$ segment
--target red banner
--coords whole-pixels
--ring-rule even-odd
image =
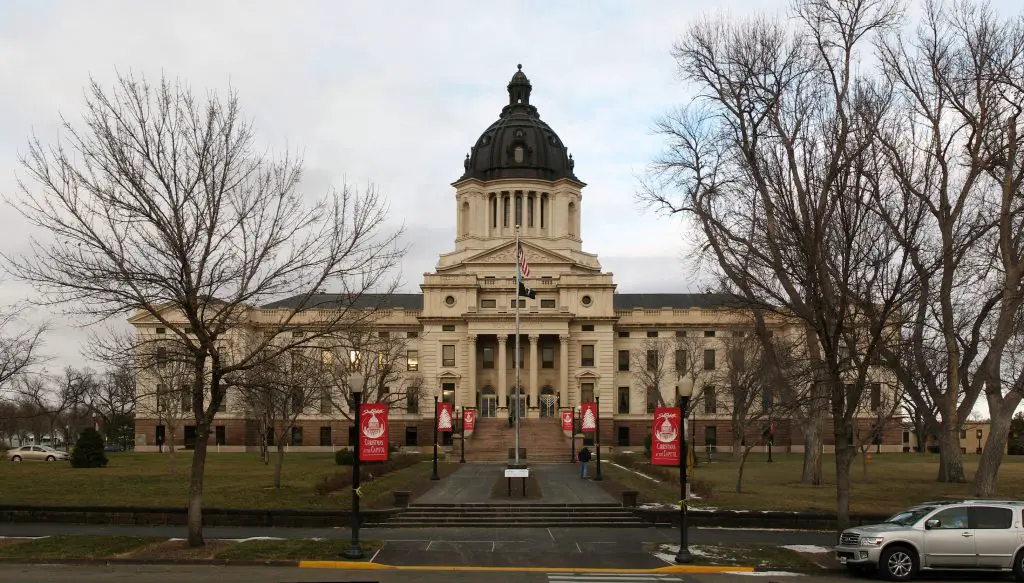
[[[475,426],[475,409],[465,409],[463,413],[463,429],[469,431],[474,430]]]
[[[663,407],[655,408],[652,432],[651,463],[655,465],[663,465],[678,466],[680,462],[680,412],[679,408]]]
[[[572,410],[561,411],[562,431],[573,431],[573,426],[574,416]]]
[[[359,408],[359,460],[364,461],[388,461],[388,406],[384,404],[361,404]]]
[[[596,402],[585,402],[581,404],[581,431],[586,432],[592,432],[597,430],[597,416],[598,414]]]
[[[449,433],[453,431],[453,420],[452,403],[442,402],[438,404],[437,418],[436,420],[438,432]]]

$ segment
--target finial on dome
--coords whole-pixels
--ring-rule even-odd
[[[517,68],[520,72],[522,69],[522,64],[517,64]]]
[[[530,93],[532,88],[529,80],[522,71],[522,64],[517,64],[517,71],[513,76],[508,86],[509,98],[510,98],[509,105],[529,105],[529,101]]]

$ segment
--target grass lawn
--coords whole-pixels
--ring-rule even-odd
[[[108,453],[109,465],[105,468],[76,469],[65,463],[1,463],[0,482],[4,484],[0,504],[79,506],[84,505],[117,506],[185,507],[187,500],[187,488],[192,452],[180,451],[175,453],[177,472],[172,474],[167,454],[151,453]],[[324,496],[317,495],[314,488],[322,477],[338,472],[351,472],[351,467],[335,465],[332,453],[288,453],[284,461],[281,490],[273,489],[273,463],[264,466],[256,453],[222,453],[210,452],[207,459],[204,486],[204,506],[227,508],[288,508],[342,510],[349,509],[351,502],[351,491],[348,487]],[[392,505],[392,490],[408,490],[416,494],[430,487],[431,462],[424,462],[362,483],[362,506],[369,508],[386,508]],[[439,462],[439,474],[444,475],[455,470],[458,464]]]
[[[152,537],[111,536],[75,536],[60,535],[12,543],[0,546],[0,558],[32,558],[47,559],[70,558],[102,558],[121,554],[167,539]]]
[[[240,560],[344,560],[343,553],[350,545],[350,540],[332,539],[318,540],[309,539],[305,540],[251,540],[229,546],[215,555],[215,559]],[[380,547],[380,543],[375,541],[359,541],[364,553],[364,560],[369,560]]]
[[[756,567],[773,571],[786,571],[810,573],[822,571],[823,567],[811,555],[794,551],[786,548],[768,545],[737,544],[726,545],[689,545],[688,547],[696,565],[730,565]],[[646,550],[661,556],[667,560],[672,561],[680,546],[663,543],[652,543],[645,546]]]
[[[802,454],[773,453],[773,463],[767,463],[764,453],[751,453],[744,468],[743,493],[736,494],[735,489],[738,465],[728,454],[718,454],[710,464],[702,457],[693,472],[694,478],[711,484],[712,492],[711,498],[691,502],[692,507],[702,506],[727,509],[777,510],[810,510],[835,511],[835,469],[833,456],[825,454],[823,464],[824,486],[812,486],[799,483],[803,458]],[[894,513],[910,505],[921,501],[969,496],[969,483],[976,469],[979,455],[965,455],[964,462],[968,483],[960,484],[937,483],[938,456],[933,454],[899,453],[872,455],[865,480],[860,456],[853,462],[851,511],[874,514]],[[667,504],[679,503],[678,485],[651,481],[606,462],[601,469],[610,491],[635,490],[639,492],[640,503],[657,502]],[[1024,456],[1006,456],[1000,469],[997,496],[1003,498],[1024,499]]]

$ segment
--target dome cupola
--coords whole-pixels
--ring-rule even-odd
[[[484,181],[500,179],[535,179],[553,181],[565,178],[580,182],[574,174],[574,161],[557,135],[540,117],[536,107],[530,104],[532,85],[522,69],[520,64],[507,87],[510,102],[502,110],[498,120],[491,124],[479,138],[464,161],[465,172],[457,182],[473,178]]]

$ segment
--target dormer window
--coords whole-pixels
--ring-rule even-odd
[[[514,149],[514,159],[516,163],[523,163],[525,156],[524,148],[521,146],[516,146]]]

